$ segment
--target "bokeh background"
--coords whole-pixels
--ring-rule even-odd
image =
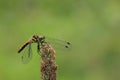
[[[72,43],[70,51],[56,51],[56,61],[58,65],[57,76],[57,80],[120,80],[120,0],[0,0],[0,80],[40,80],[40,64],[41,60],[39,55],[36,52],[36,45],[33,45],[33,51],[34,55],[32,60],[27,64],[22,63],[20,58],[21,54],[17,54],[17,51],[22,44],[27,40],[34,34],[45,35],[50,37],[69,41]]]

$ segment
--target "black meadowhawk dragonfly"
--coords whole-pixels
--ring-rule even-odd
[[[22,58],[22,62],[24,63],[28,63],[32,58],[32,46],[31,48],[32,43],[36,43],[37,45],[37,51],[39,55],[40,53],[41,48],[44,44],[45,43],[49,43],[51,46],[51,44],[60,45],[60,47],[62,47],[66,49],[68,49],[70,46],[70,42],[64,41],[63,40],[48,38],[50,37],[46,38],[45,36],[34,35],[27,41],[19,48],[18,53],[22,53],[21,52],[25,50],[23,49],[28,48],[26,49],[27,51],[28,52],[24,52],[21,58]],[[47,40],[48,40],[48,41],[47,42]],[[54,47],[53,46],[53,48],[54,48]]]

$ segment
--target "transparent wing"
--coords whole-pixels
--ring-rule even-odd
[[[23,55],[21,57],[23,63],[25,64],[29,62],[32,58],[32,52],[31,43],[29,43],[25,48],[24,52],[23,50]]]
[[[69,51],[71,47],[71,43],[66,41],[61,40],[48,37],[45,38],[47,39],[45,39],[47,43],[49,43],[55,50],[66,51],[66,50]]]

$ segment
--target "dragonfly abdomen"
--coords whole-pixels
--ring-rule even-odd
[[[19,54],[30,42],[31,41],[29,41],[28,41],[22,45],[18,51]]]

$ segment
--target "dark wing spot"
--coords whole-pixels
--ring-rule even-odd
[[[66,43],[69,45],[72,43],[68,42]]]
[[[69,48],[69,46],[65,45],[65,48]]]

